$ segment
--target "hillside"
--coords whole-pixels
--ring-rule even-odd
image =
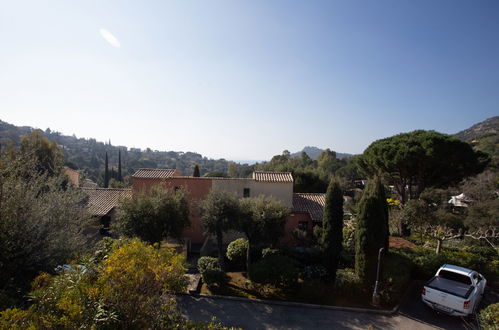
[[[467,129],[466,129],[455,134],[455,136],[462,140],[467,141],[471,141],[477,138],[482,137],[486,135],[497,135],[499,132],[499,116],[495,116],[484,121],[476,124]]]
[[[491,155],[492,159],[490,166],[496,169],[499,169],[499,116],[495,116],[484,121],[476,124],[467,129],[457,133],[454,135],[457,137],[472,144],[474,148],[486,152]]]
[[[313,159],[317,159],[318,157],[324,150],[313,146],[306,146],[300,151],[291,154],[290,156],[293,157],[300,157],[302,152],[305,152],[309,157]],[[341,159],[348,158],[353,156],[352,154],[344,153],[336,153],[336,158]]]
[[[122,146],[114,146],[108,143],[99,142],[92,138],[88,139],[64,135],[58,132],[48,129],[43,132],[45,137],[56,142],[60,145],[65,157],[66,165],[73,168],[81,170],[84,175],[97,183],[102,184],[106,151],[108,155],[110,168],[118,168],[118,153],[121,151],[122,163],[122,172],[124,176],[132,174],[139,168],[170,168],[177,169],[183,175],[192,175],[194,165],[199,164],[201,175],[213,171],[227,173],[230,162],[224,159],[210,159],[194,152],[159,151],[148,148],[144,150]],[[26,126],[20,127],[4,122],[0,120],[0,144],[5,145],[9,139],[17,145],[23,135],[31,133],[34,129]],[[252,171],[252,166],[236,164],[234,174],[236,176],[248,176]]]

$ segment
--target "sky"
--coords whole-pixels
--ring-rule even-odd
[[[96,0],[46,1],[0,0],[0,119],[13,124],[55,130],[63,133],[129,147],[198,152],[207,157],[237,160],[265,160],[285,150],[298,151],[307,146],[330,148],[338,152],[362,153],[374,140],[421,128],[452,134],[499,113],[499,1],[495,0],[379,0],[307,1],[303,0],[117,1]]]

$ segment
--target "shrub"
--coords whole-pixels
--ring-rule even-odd
[[[299,271],[294,260],[285,256],[269,256],[252,265],[251,270],[251,275],[250,277],[254,282],[264,284],[270,284],[279,287],[288,287],[297,283],[299,275]]]
[[[90,272],[85,268],[74,265],[56,275],[42,274],[33,281],[31,296],[33,303],[28,310],[10,310],[0,314],[0,329],[4,329],[6,324],[11,324],[10,328],[17,326],[21,328],[42,329],[50,328],[61,329],[133,328],[131,329],[148,328],[159,329],[175,327],[185,321],[178,312],[172,293],[183,291],[186,287],[184,258],[170,249],[156,248],[136,239],[132,239],[113,245],[107,259],[94,265]]]
[[[216,285],[219,286],[223,284],[226,280],[225,274],[221,268],[218,259],[213,257],[201,257],[198,261],[198,269],[201,274],[204,283],[206,283],[208,287],[212,287]]]
[[[483,330],[495,330],[499,329],[499,303],[495,303],[490,305],[485,308],[479,313],[479,317],[480,325]]]
[[[284,255],[284,252],[282,250],[273,248],[264,248],[262,251],[262,258],[264,258],[272,256],[280,256]]]
[[[327,268],[322,265],[308,265],[310,266],[305,266],[302,271],[301,275],[303,279],[312,279],[325,280],[328,278],[329,274]]]
[[[245,238],[241,238],[233,241],[229,244],[227,250],[226,255],[229,260],[235,265],[239,266],[243,266],[245,264],[246,260],[246,255],[248,246],[248,242]]]
[[[401,255],[390,253],[383,258],[382,265],[382,269],[380,283],[380,296],[384,305],[392,305],[398,302],[408,287],[411,281],[411,275],[414,265],[407,257]]]
[[[334,291],[336,295],[341,296],[361,296],[365,294],[362,283],[359,277],[355,274],[355,270],[352,268],[346,268],[344,269],[338,269],[337,271],[336,278],[334,282]]]
[[[224,272],[220,269],[209,269],[211,268],[207,269],[201,274],[203,282],[210,288],[214,286],[220,286],[226,282],[226,276]]]
[[[213,257],[205,257],[207,256],[199,258],[197,263],[198,271],[202,274],[208,269],[221,269],[221,267],[217,258]]]

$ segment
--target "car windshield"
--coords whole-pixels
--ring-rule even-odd
[[[468,276],[457,273],[450,271],[445,270],[441,270],[438,275],[440,277],[450,280],[468,285],[472,285],[471,280]]]

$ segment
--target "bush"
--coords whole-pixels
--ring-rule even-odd
[[[327,268],[322,265],[311,265],[309,266],[305,266],[302,271],[301,276],[304,279],[310,279],[325,280],[328,278],[329,274]]]
[[[226,281],[226,276],[224,272],[220,269],[207,269],[200,275],[202,275],[202,279],[204,283],[206,283],[207,286],[211,288],[214,286],[219,286],[223,285]]]
[[[262,251],[262,258],[264,258],[272,256],[281,256],[285,254],[283,250],[272,248],[264,248]]]
[[[299,271],[294,260],[285,256],[269,256],[252,265],[250,272],[250,277],[252,281],[262,284],[269,284],[278,287],[288,287],[297,283],[299,275]]]
[[[226,255],[227,257],[233,264],[241,267],[242,265],[243,267],[246,262],[246,255],[248,246],[248,242],[245,238],[241,238],[233,241],[229,244],[227,250]]]
[[[483,330],[495,330],[499,329],[499,303],[495,303],[488,306],[482,310],[479,314],[479,319],[480,325]]]
[[[392,253],[387,254],[382,261],[382,269],[380,283],[380,296],[384,305],[392,305],[397,303],[408,288],[412,279],[411,275],[414,265],[407,257]]]
[[[213,257],[206,257],[206,256],[198,259],[197,265],[198,271],[202,274],[208,269],[221,269],[221,267],[217,258]]]
[[[50,328],[58,329],[137,328],[171,328],[185,322],[176,309],[175,300],[171,294],[186,290],[185,265],[183,257],[166,248],[159,249],[135,239],[114,244],[107,258],[93,265],[91,270],[75,265],[61,272],[57,275],[41,274],[32,283],[33,290],[30,295],[33,303],[26,311],[18,310],[10,310],[0,314],[0,329],[4,329],[6,324],[11,324],[10,328],[17,326],[21,328],[43,329]]]
[[[334,282],[334,291],[336,295],[341,296],[361,296],[366,294],[364,287],[359,277],[355,274],[355,270],[352,268],[346,268],[344,269],[338,269],[336,274],[336,278]]]
[[[201,274],[204,283],[206,283],[208,287],[212,287],[216,285],[219,286],[226,282],[226,278],[225,274],[220,266],[218,259],[213,257],[201,257],[198,261],[198,269]]]

